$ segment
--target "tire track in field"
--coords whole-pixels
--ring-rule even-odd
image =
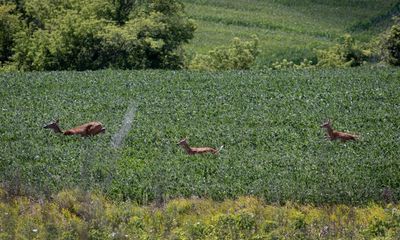
[[[123,120],[122,125],[119,131],[116,133],[114,135],[111,139],[111,146],[115,148],[116,148],[120,147],[124,139],[128,133],[132,126],[132,124],[137,108],[137,107],[133,102],[128,108]]]
[[[115,179],[115,173],[118,169],[117,162],[120,156],[120,151],[117,149],[123,145],[123,141],[129,132],[132,126],[133,121],[137,109],[137,105],[133,102],[128,106],[125,115],[122,121],[122,124],[118,132],[113,135],[110,142],[111,147],[110,151],[105,152],[106,156],[103,155],[103,159],[108,159],[104,164],[104,170],[108,173],[104,180],[101,184],[101,187],[106,194],[110,190],[110,186],[112,186]]]

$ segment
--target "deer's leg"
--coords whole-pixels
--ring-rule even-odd
[[[327,134],[325,137],[325,140],[330,141],[333,139],[329,136]]]

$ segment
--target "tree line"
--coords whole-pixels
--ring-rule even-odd
[[[162,68],[177,69],[183,67],[183,55],[182,44],[187,42],[194,37],[195,25],[185,14],[183,4],[174,0],[35,0],[12,0],[3,2],[0,6],[0,34],[1,48],[0,57],[1,65],[21,70],[90,70],[106,68],[131,69],[152,68]]]
[[[206,54],[196,54],[190,59],[186,57],[182,46],[193,38],[197,26],[185,13],[184,5],[178,0],[0,0],[0,71],[90,70],[109,68],[116,69],[179,69],[184,68],[206,70],[250,69],[259,53],[257,35],[247,42],[235,37],[230,46],[221,46],[210,51]],[[315,50],[315,60],[304,59],[300,64],[284,59],[266,67],[272,69],[330,67],[353,67],[372,62],[383,61],[393,65],[400,65],[400,19],[395,17],[393,26],[366,44],[360,44],[348,33],[338,40],[338,44],[326,49]]]

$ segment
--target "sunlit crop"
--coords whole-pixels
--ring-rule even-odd
[[[400,75],[397,69],[365,67],[347,70],[257,71],[209,73],[200,72],[144,71],[55,72],[43,73],[13,73],[0,75],[0,179],[9,192],[39,195],[49,195],[65,188],[98,189],[115,199],[130,199],[143,203],[166,200],[171,198],[196,196],[217,199],[233,198],[244,195],[255,195],[269,202],[283,202],[287,200],[318,203],[355,203],[375,201],[389,201],[400,193],[399,156],[399,123]],[[41,127],[46,123],[58,117],[63,130],[93,120],[102,122],[107,129],[105,134],[87,138],[58,135]],[[327,117],[332,120],[334,128],[359,134],[360,141],[344,143],[325,141],[325,132],[319,126]],[[218,156],[210,155],[189,156],[175,143],[185,136],[192,146],[224,147]],[[127,115],[132,120],[125,137],[116,145],[111,142],[126,124]],[[136,109],[133,115],[128,114],[133,105]]]

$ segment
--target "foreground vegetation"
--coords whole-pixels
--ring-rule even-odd
[[[343,205],[325,206],[299,205],[288,203],[282,206],[274,205],[267,205],[255,197],[244,197],[234,200],[227,200],[223,202],[215,202],[204,199],[177,199],[169,202],[162,206],[140,206],[129,202],[117,203],[108,201],[102,195],[85,193],[76,190],[59,192],[51,201],[35,201],[22,197],[10,199],[2,193],[0,203],[0,239],[7,239],[400,239],[400,214],[399,205],[387,205],[383,207],[378,205],[372,204],[362,207],[350,207]]]
[[[361,67],[356,69],[328,70],[223,72],[217,73],[142,71],[57,72],[39,73],[9,73],[0,75],[1,122],[0,129],[0,179],[8,193],[49,196],[65,188],[98,189],[114,199],[130,199],[139,203],[160,202],[173,198],[197,196],[220,200],[252,194],[269,202],[284,202],[288,200],[305,203],[365,203],[371,201],[391,201],[400,195],[399,128],[400,71],[395,68]],[[88,138],[57,135],[41,127],[54,118],[59,118],[61,127],[66,129],[91,120],[101,121],[107,129],[106,134]],[[326,141],[319,125],[327,118],[331,118],[336,129],[358,133],[361,137],[361,141],[344,143]],[[219,155],[188,156],[175,144],[186,135],[190,144],[196,146],[225,146]],[[132,120],[132,124],[121,144],[112,144],[124,123]],[[134,119],[124,119],[129,111]]]

